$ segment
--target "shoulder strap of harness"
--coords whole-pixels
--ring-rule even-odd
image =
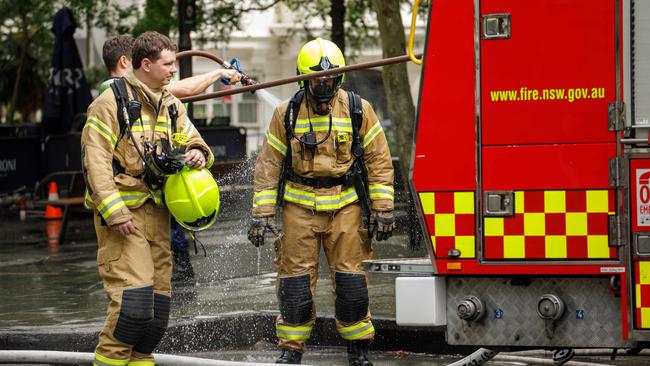
[[[177,133],[176,129],[176,125],[179,114],[175,102],[168,106],[168,111],[170,119],[171,134]]]
[[[352,179],[354,183],[355,190],[359,199],[363,214],[366,218],[368,226],[369,225],[371,212],[369,193],[368,176],[363,157],[364,151],[359,131],[363,123],[362,108],[362,101],[359,95],[351,91],[348,92],[350,115],[352,122],[353,135],[352,146],[352,153],[354,157],[354,161],[349,171],[352,175]]]
[[[111,85],[111,89],[112,89],[116,99],[117,108],[116,112],[120,131],[119,135],[115,144],[115,148],[126,132],[127,124],[123,114],[125,110],[129,111],[129,95],[128,95],[126,83],[123,77],[115,78]],[[120,165],[118,161],[114,158],[112,163],[114,176],[115,175],[125,172],[125,169]],[[138,101],[136,92],[132,88],[132,96],[134,101]]]
[[[276,201],[279,207],[283,206],[284,188],[285,183],[289,174],[293,172],[292,167],[292,162],[291,141],[294,136],[293,132],[295,127],[296,121],[304,95],[305,91],[301,88],[294,94],[289,103],[287,110],[285,111],[284,120],[285,133],[287,144],[286,152],[279,177],[277,192],[277,197]]]
[[[116,99],[117,109],[117,115],[120,131],[116,144],[120,141],[126,130],[126,123],[123,112],[126,107],[127,112],[129,109],[129,96],[127,91],[127,87],[124,78],[120,77],[121,78],[115,78],[111,86]],[[138,101],[137,94],[132,88],[132,96],[134,101]]]
[[[124,134],[126,129],[126,121],[124,120],[124,116],[122,112],[124,108],[128,105],[128,93],[126,87],[126,81],[122,78],[115,78],[111,85],[116,100],[117,106],[117,115],[120,131],[118,142]]]
[[[357,94],[351,91],[348,91],[349,105],[350,116],[352,121],[353,135],[353,144],[358,144],[362,150],[362,148],[359,131],[362,125],[363,120],[362,113],[362,104],[361,97]]]

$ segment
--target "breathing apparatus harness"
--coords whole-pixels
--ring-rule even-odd
[[[110,85],[113,91],[116,99],[118,111],[117,115],[120,128],[120,134],[118,138],[118,143],[125,134],[129,136],[136,151],[143,162],[143,172],[140,177],[151,190],[158,190],[162,188],[164,182],[165,176],[178,173],[182,168],[184,164],[184,148],[182,145],[177,148],[172,148],[171,143],[166,139],[161,139],[160,144],[161,150],[158,154],[158,144],[151,141],[147,141],[143,132],[144,146],[144,153],[140,148],[132,133],[132,123],[139,121],[142,128],[141,110],[142,105],[137,98],[137,93],[132,89],[133,100],[129,100],[124,78],[118,78]],[[175,103],[167,107],[171,123],[171,130],[176,132],[176,123],[178,116],[178,111]],[[124,173],[124,168],[120,166],[115,158],[113,161],[114,172],[120,173]]]
[[[135,149],[143,162],[143,172],[140,177],[151,190],[159,190],[163,187],[166,176],[178,173],[184,167],[184,146],[181,138],[176,139],[180,146],[173,149],[168,139],[160,139],[161,152],[158,153],[158,144],[146,140],[143,133],[144,145],[144,153],[139,147],[132,133],[132,122],[139,121],[142,128],[141,110],[142,105],[137,98],[137,93],[131,88],[133,99],[129,101],[125,79],[117,78],[111,85],[117,104],[117,113],[120,130],[120,134],[117,140],[118,143],[125,134],[129,136]],[[178,115],[178,110],[175,104],[171,104],[168,109],[171,125],[171,130],[175,134]],[[206,257],[207,253],[204,244],[198,239],[193,231],[187,230],[194,244],[195,254],[198,254],[197,241],[201,246]],[[113,162],[114,174],[125,173],[125,170],[114,157]]]
[[[349,186],[354,186],[362,209],[363,215],[367,220],[367,224],[369,227],[371,212],[368,187],[368,176],[363,157],[364,152],[359,131],[363,122],[362,111],[362,104],[360,96],[351,91],[347,91],[349,103],[349,109],[352,122],[352,128],[353,134],[351,150],[354,157],[354,162],[348,171],[340,177],[319,176],[310,178],[297,175],[292,169],[291,139],[295,138],[301,143],[301,158],[304,158],[304,147],[311,151],[313,159],[314,149],[330,137],[332,126],[332,116],[329,112],[329,127],[327,136],[318,142],[310,122],[310,131],[300,136],[296,136],[294,132],[298,113],[305,93],[304,88],[300,88],[291,99],[284,116],[285,133],[288,141],[286,154],[281,169],[279,178],[277,200],[279,206],[283,207],[285,184],[286,180],[315,188],[329,188],[340,185]]]

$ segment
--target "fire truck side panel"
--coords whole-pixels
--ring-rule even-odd
[[[555,0],[533,1],[507,0],[483,0],[481,4],[481,17],[487,17],[496,13],[507,13],[511,15],[511,36],[507,39],[481,39],[482,145],[608,142],[613,142],[616,136],[608,130],[608,102],[616,100],[615,85],[615,0]]]
[[[474,10],[473,1],[439,0],[431,3],[431,12],[421,87],[413,176],[413,184],[417,192],[442,191],[474,191],[476,187],[475,113]]]
[[[478,212],[480,228],[478,259],[485,261],[525,262],[556,261],[558,266],[569,265],[578,261],[618,260],[618,249],[609,246],[609,217],[616,214],[616,195],[609,182],[609,160],[617,155],[615,133],[609,130],[608,104],[616,100],[616,0],[539,0],[533,1],[501,0],[484,0],[480,3],[481,27],[480,56],[481,129],[480,150],[480,195],[482,210]],[[486,36],[490,23],[500,20],[506,24],[497,37]],[[522,268],[521,274],[534,273]]]

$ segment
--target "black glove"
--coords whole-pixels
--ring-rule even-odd
[[[382,241],[387,239],[391,237],[394,230],[396,226],[393,211],[388,211],[384,212],[375,212],[375,223],[374,228],[375,236],[377,241]]]
[[[264,235],[267,230],[276,233],[274,225],[274,216],[269,216],[262,218],[252,218],[250,227],[248,233],[248,238],[255,247],[258,247],[264,245]]]

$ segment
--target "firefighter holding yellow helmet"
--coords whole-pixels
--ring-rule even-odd
[[[380,123],[370,104],[353,93],[340,89],[345,76],[341,73],[302,82],[300,90],[293,97],[276,108],[257,161],[255,170],[252,221],[248,237],[255,246],[263,245],[265,231],[274,231],[275,206],[283,206],[283,231],[275,243],[278,272],[277,289],[280,311],[276,324],[276,332],[282,352],[276,363],[299,364],[316,317],[313,299],[318,275],[318,262],[321,244],[327,258],[334,288],[337,332],[348,342],[348,365],[372,366],[366,353],[375,333],[368,306],[367,276],[361,262],[372,257],[372,239],[383,240],[390,237],[395,226],[393,211],[393,169],[388,145]],[[334,43],[318,38],[305,44],[298,55],[297,72],[303,74],[345,66],[343,54]]]
[[[165,36],[155,32],[145,32],[137,38],[133,47],[133,70],[113,82],[110,90],[100,95],[90,106],[81,139],[83,171],[88,190],[87,203],[95,212],[94,224],[98,242],[97,262],[104,287],[110,298],[106,320],[95,351],[94,365],[154,365],[153,352],[166,331],[170,309],[172,258],[170,250],[170,211],[181,224],[192,230],[201,230],[212,223],[218,209],[219,197],[216,182],[204,167],[212,165],[214,156],[188,117],[180,101],[165,88],[176,71],[175,62],[176,46]],[[162,199],[163,187],[165,192],[166,206]]]

